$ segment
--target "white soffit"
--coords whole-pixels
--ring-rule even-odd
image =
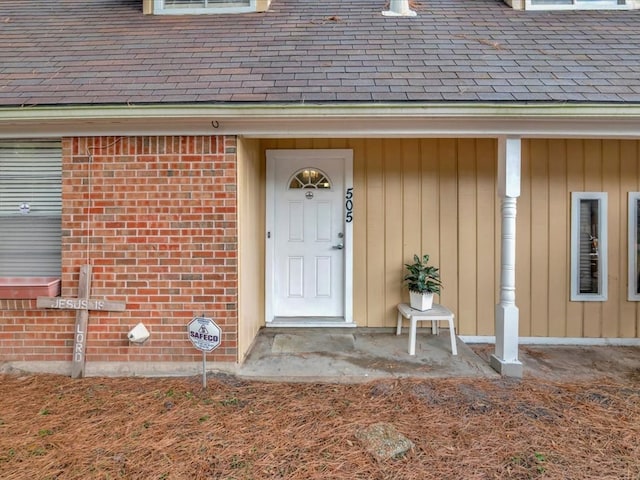
[[[343,105],[224,105],[128,106],[104,106],[0,108],[0,138],[39,137],[82,135],[170,135],[191,134],[198,135],[225,134],[267,138],[331,137],[336,138],[359,137],[495,137],[501,135],[516,135],[525,137],[566,138],[608,137],[613,138],[640,138],[640,105],[499,105],[485,104],[419,105],[394,104],[382,105]]]

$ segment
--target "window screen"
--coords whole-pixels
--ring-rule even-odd
[[[0,276],[5,277],[46,276],[59,276],[61,268],[61,183],[62,173],[61,146],[59,142],[0,142],[0,233]]]

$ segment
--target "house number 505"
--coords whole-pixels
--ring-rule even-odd
[[[353,188],[347,188],[346,191],[345,199],[346,217],[346,222],[350,224],[353,220]]]

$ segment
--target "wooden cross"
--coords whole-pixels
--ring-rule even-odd
[[[50,297],[37,297],[37,308],[49,308],[65,310],[76,310],[76,319],[74,337],[73,359],[71,377],[74,378],[81,378],[84,376],[88,318],[90,310],[103,311],[125,311],[126,304],[122,302],[95,299],[89,298],[91,285],[91,265],[83,265],[80,270],[80,274],[78,292],[78,298]]]

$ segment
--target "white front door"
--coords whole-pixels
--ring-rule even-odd
[[[302,322],[313,319],[330,318],[345,322],[346,291],[345,272],[347,247],[351,231],[345,215],[346,170],[351,171],[351,151],[337,150],[274,150],[267,153],[267,322],[280,318],[299,318]],[[347,162],[344,153],[349,153]]]

